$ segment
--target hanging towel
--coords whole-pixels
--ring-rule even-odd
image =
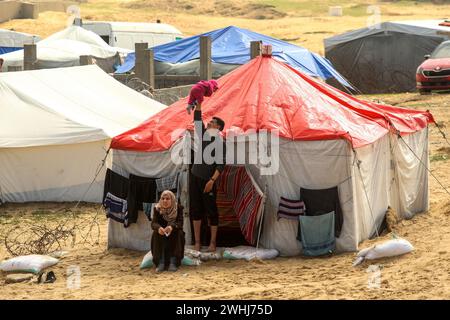
[[[110,210],[110,212],[119,213],[126,213],[127,211],[127,201],[118,197],[115,196],[109,192],[108,192],[105,198],[104,202],[104,206]]]
[[[303,254],[307,256],[318,256],[331,253],[335,250],[335,233],[334,235],[335,212],[330,212],[325,214],[314,216],[299,216],[301,232],[301,240],[303,248]]]
[[[305,215],[310,216],[314,216],[324,214],[333,211],[335,212],[335,233],[336,237],[339,237],[342,228],[343,222],[343,215],[340,204],[337,186],[327,189],[319,189],[317,190],[301,188],[300,191],[300,199],[304,202],[305,206]],[[299,233],[301,233],[300,228],[299,229]]]
[[[277,213],[277,221],[278,219],[283,218],[291,220],[298,221],[300,215],[304,214],[305,210],[305,205],[303,201],[299,200],[292,200],[282,197],[280,197],[279,207]]]
[[[129,186],[129,179],[122,176],[107,168],[107,170],[105,178],[103,200],[103,205],[106,211],[106,217],[114,220],[121,223],[125,223],[126,218],[127,214],[128,206],[127,198]]]
[[[105,198],[103,205],[106,210],[106,214],[107,218],[110,218],[118,222],[123,223],[124,223],[126,218],[127,212],[127,201],[123,199],[117,197],[108,192]]]

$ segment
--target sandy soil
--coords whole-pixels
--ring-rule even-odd
[[[396,234],[409,240],[415,247],[415,251],[403,256],[364,262],[360,266],[351,267],[356,253],[347,253],[325,258],[312,258],[296,257],[254,262],[234,261],[210,261],[196,267],[182,267],[178,272],[157,274],[152,270],[138,270],[144,253],[120,249],[106,250],[106,220],[97,205],[82,204],[75,210],[71,210],[75,204],[36,203],[24,204],[8,204],[0,206],[0,236],[4,236],[6,232],[27,223],[54,225],[75,214],[69,221],[79,223],[90,221],[98,214],[99,233],[93,232],[94,240],[98,238],[98,244],[77,244],[53,269],[58,280],[52,284],[22,283],[4,285],[4,275],[0,275],[0,299],[7,299],[450,299],[450,197],[434,179],[430,176],[430,211],[416,215],[413,219],[400,222],[396,230]],[[450,137],[450,120],[449,116],[450,100],[448,94],[434,94],[430,96],[420,96],[416,94],[397,94],[399,95],[366,96],[366,98],[378,98],[389,103],[413,108],[430,109],[446,134]],[[436,128],[432,126],[430,132],[430,155],[432,172],[446,188],[450,190],[450,145],[446,143]],[[79,289],[69,289],[67,285],[68,269],[72,266],[78,267],[81,273],[81,285]],[[381,270],[381,287],[374,289],[367,287],[372,273],[366,271],[371,264],[377,264]],[[389,233],[380,238],[363,242],[359,247],[363,248],[392,237]],[[0,243],[0,260],[10,256],[4,246]],[[77,241],[81,240],[87,229],[88,225],[80,228]]]

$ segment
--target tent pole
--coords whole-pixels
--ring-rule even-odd
[[[258,233],[256,248],[256,253],[259,247],[259,243],[261,234],[262,226],[264,219],[265,206],[267,189],[267,184],[266,182],[264,189],[262,204],[262,216],[260,220],[260,223]]]

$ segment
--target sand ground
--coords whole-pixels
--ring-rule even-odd
[[[302,257],[280,258],[268,261],[209,261],[200,266],[182,267],[175,273],[156,274],[153,269],[138,270],[144,253],[120,249],[106,250],[106,220],[98,205],[82,204],[75,210],[75,217],[72,221],[89,221],[98,214],[99,228],[98,244],[77,244],[74,248],[68,247],[69,253],[52,269],[58,278],[54,284],[21,283],[4,285],[4,274],[0,276],[0,299],[450,299],[450,197],[430,175],[430,211],[416,215],[413,219],[400,222],[396,230],[396,234],[409,240],[416,248],[413,252],[403,256],[363,262],[360,266],[351,267],[356,253],[346,253],[324,258],[306,258]],[[74,204],[40,203],[8,204],[0,206],[0,237],[13,228],[18,228],[26,222],[56,224],[69,215]],[[417,94],[397,94],[399,95],[366,96],[365,98],[378,98],[390,104],[430,110],[445,132],[450,137],[449,94],[434,94],[430,96],[421,96]],[[430,126],[430,155],[432,172],[446,188],[450,190],[450,146],[435,127]],[[368,282],[372,274],[366,270],[372,264],[379,265],[381,272],[381,287],[369,289]],[[67,288],[68,270],[73,266],[78,267],[81,274],[80,289]],[[391,238],[391,234],[385,234],[381,238],[365,241],[359,247],[364,248],[376,242]],[[11,257],[0,242],[0,260]],[[78,242],[86,230],[86,226],[78,235]]]

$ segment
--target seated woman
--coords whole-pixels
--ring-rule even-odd
[[[153,212],[152,225],[153,233],[151,241],[151,249],[153,257],[153,263],[157,267],[156,272],[162,272],[168,267],[168,271],[177,271],[184,256],[185,236],[183,229],[183,207],[179,205],[173,192],[166,190],[161,194],[159,202],[155,207]]]

